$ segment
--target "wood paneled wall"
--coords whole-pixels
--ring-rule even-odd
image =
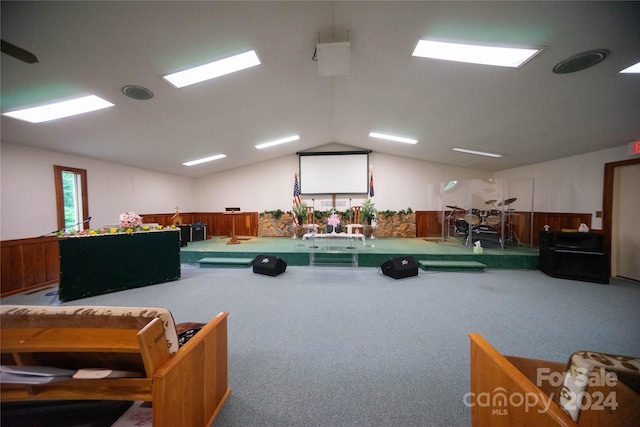
[[[442,211],[415,211],[416,227],[416,237],[442,237]],[[446,218],[445,223],[446,225]]]
[[[1,270],[1,286],[0,293],[4,296],[19,292],[23,290],[58,282],[59,276],[59,252],[57,236],[2,241],[0,248],[1,256],[0,260]]]
[[[1,241],[1,281],[0,294],[3,296],[57,282],[59,278],[59,252],[57,236]],[[202,222],[207,225],[207,236],[230,236],[231,220],[236,219],[236,234],[240,236],[258,236],[258,212],[242,212],[237,214],[196,212],[194,213],[181,213],[183,224]],[[538,233],[544,229],[544,225],[549,225],[552,231],[558,231],[562,229],[577,229],[582,222],[591,227],[591,214],[577,213],[550,213],[536,212],[533,221],[533,246],[539,246]],[[441,211],[416,211],[416,237],[442,237]],[[512,223],[521,242],[528,243],[530,238],[530,212],[514,212]],[[144,223],[157,223],[164,226],[171,225],[173,214],[143,214]],[[601,230],[590,230],[597,233]]]
[[[535,212],[533,222],[533,246],[539,246],[539,231],[544,230],[544,225],[549,225],[551,231],[559,231],[562,229],[573,229],[577,230],[581,223],[585,223],[591,229],[592,215],[589,213],[557,213]],[[429,237],[433,238],[442,236],[442,211],[416,211],[416,237]],[[520,241],[526,244],[530,241],[531,235],[531,213],[514,211],[510,218],[512,229],[517,235]],[[445,234],[447,225],[445,217]],[[452,218],[451,227],[455,225]],[[593,232],[599,232],[599,230],[590,230]]]
[[[231,232],[231,221],[236,220],[236,235],[243,236],[258,236],[258,212],[240,212],[236,213],[214,212],[197,212],[193,213],[181,213],[182,224],[192,224],[200,222],[207,225],[207,236],[229,236]],[[157,223],[164,226],[168,226],[172,224],[172,218],[174,214],[140,214],[143,218],[144,223]]]

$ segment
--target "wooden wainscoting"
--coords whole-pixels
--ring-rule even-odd
[[[535,212],[533,222],[533,247],[539,246],[539,231],[543,231],[545,225],[549,225],[551,231],[559,231],[563,229],[568,229],[577,230],[581,223],[586,224],[591,229],[592,215],[589,213],[566,213],[544,212]],[[442,237],[442,211],[416,211],[416,236],[432,238]],[[525,212],[513,211],[510,216],[511,226],[521,242],[525,244],[529,244],[531,237],[531,212]],[[455,226],[453,218],[452,221],[451,227]],[[445,234],[447,225],[445,216]],[[590,230],[593,232],[600,232],[597,230]],[[507,228],[504,233],[508,233]]]
[[[242,212],[231,214],[220,212],[212,213],[193,213],[194,220],[207,224],[207,234],[211,236],[230,236],[232,220],[236,220],[236,235],[241,236],[258,236],[258,212]]]
[[[2,241],[0,263],[1,271],[0,296],[6,296],[58,282],[60,266],[58,240],[56,235],[47,237],[19,239]],[[230,235],[232,216],[222,212],[212,213],[202,213],[181,213],[182,224],[191,224],[201,222],[207,225],[207,236],[226,236]],[[258,236],[258,212],[242,212],[234,215],[236,222],[236,234],[240,236]],[[173,213],[165,214],[161,213],[155,214],[142,214],[144,223],[157,223],[163,226],[171,226]]]
[[[0,260],[1,274],[0,294],[4,296],[45,285],[58,282],[59,276],[59,252],[57,235],[48,237],[8,240],[0,242],[1,254]]]
[[[442,211],[415,211],[416,229],[416,237],[429,237],[434,238],[442,236],[442,224],[441,219],[442,215]]]
[[[163,226],[169,226],[173,224],[173,216],[176,214],[142,214],[140,215],[143,219],[143,223],[156,223]],[[197,222],[193,220],[193,214],[189,213],[180,213],[181,221],[182,224],[189,224]]]
[[[207,225],[207,236],[230,236],[231,230],[231,220],[235,217],[236,225],[236,235],[243,236],[258,236],[258,212],[241,212],[234,214],[229,214],[222,212],[194,212],[190,213],[180,213],[182,220],[182,224],[194,224],[200,222]],[[172,223],[172,218],[174,214],[140,214],[143,218],[144,223],[157,223],[163,226],[170,226]]]

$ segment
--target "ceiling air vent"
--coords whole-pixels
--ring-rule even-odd
[[[125,95],[133,99],[140,100],[147,100],[153,98],[153,93],[148,89],[144,87],[136,85],[128,85],[124,87],[123,86],[122,90]]]
[[[606,50],[600,49],[602,50],[594,50],[585,52],[578,54],[559,63],[553,68],[553,72],[557,74],[565,74],[580,71],[591,67],[601,62],[608,56],[609,52]]]

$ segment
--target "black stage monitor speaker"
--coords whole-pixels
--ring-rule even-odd
[[[262,274],[272,276],[276,276],[286,271],[286,264],[283,260],[278,257],[267,255],[261,255],[257,255],[253,262],[253,272],[258,274]]]
[[[415,260],[411,255],[406,257],[399,257],[390,259],[381,265],[381,267],[383,274],[397,279],[418,275],[418,267]]]

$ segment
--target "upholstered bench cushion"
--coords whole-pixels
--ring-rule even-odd
[[[570,356],[567,369],[563,375],[563,379],[560,391],[557,395],[557,402],[574,422],[578,422],[580,408],[583,404],[581,397],[588,392],[589,379],[592,373],[602,368],[604,375],[611,375],[606,380],[615,382],[620,381],[636,392],[640,393],[640,358],[622,356],[586,351],[577,351]]]
[[[31,327],[38,328],[46,327],[87,328],[124,328],[141,329],[156,317],[161,319],[164,329],[165,337],[170,354],[175,353],[179,348],[175,322],[170,311],[165,308],[151,307],[82,306],[42,306],[20,305],[0,305],[0,323],[3,328]]]

